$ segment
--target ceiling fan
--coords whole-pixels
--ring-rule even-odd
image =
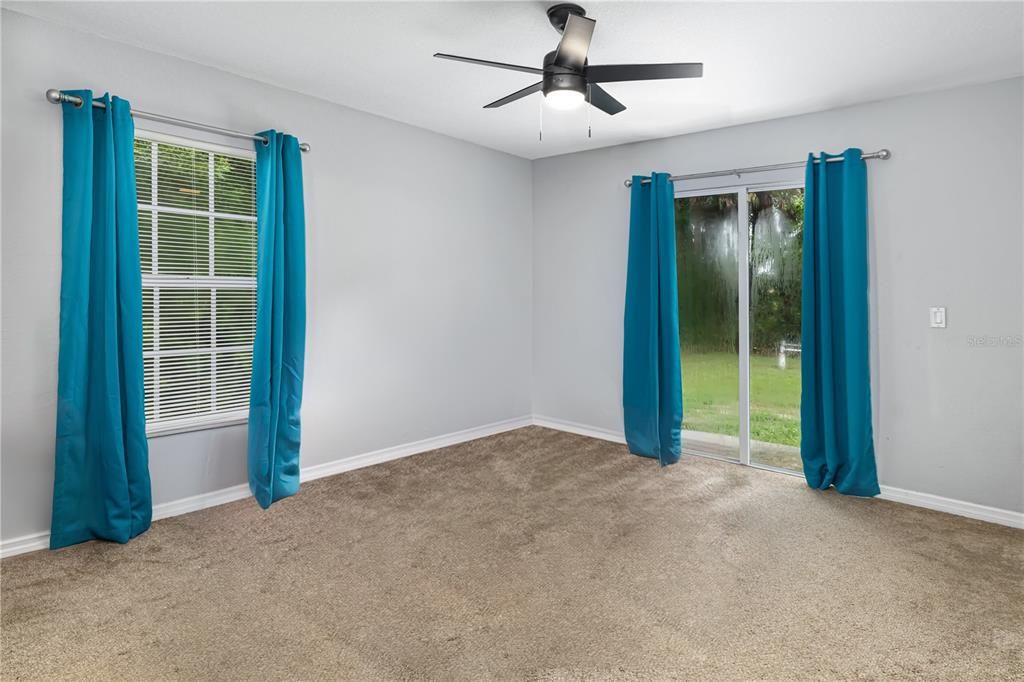
[[[613,116],[627,108],[604,90],[598,83],[702,77],[703,63],[622,64],[612,65],[588,65],[587,56],[596,21],[587,17],[584,8],[570,2],[552,5],[547,11],[549,21],[562,37],[556,49],[544,56],[542,69],[435,52],[434,57],[480,65],[542,75],[542,80],[488,104],[483,108],[497,108],[537,92],[542,92],[547,102],[554,108],[569,109],[588,101],[591,105]]]

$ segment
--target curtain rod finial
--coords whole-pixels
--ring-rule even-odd
[[[61,91],[57,89],[48,89],[45,94],[47,100],[52,103],[56,104],[61,102],[63,97]]]
[[[632,181],[631,179],[627,179],[624,181],[624,185],[626,188],[630,188],[632,185]]]
[[[878,158],[882,160],[888,160],[892,155],[891,150],[884,148],[878,151]]]
[[[301,151],[306,152],[312,151],[311,150],[311,145],[306,142],[302,142],[304,143],[300,143],[299,147]]]

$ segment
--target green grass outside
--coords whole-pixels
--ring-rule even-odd
[[[681,355],[683,376],[684,429],[727,435],[738,436],[739,407],[739,372],[737,355],[726,353],[694,353],[683,350]],[[800,357],[792,355],[787,357],[787,369],[778,369],[776,356],[753,355],[750,359],[751,440],[800,447]]]

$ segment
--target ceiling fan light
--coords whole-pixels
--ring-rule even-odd
[[[553,108],[560,110],[569,110],[579,106],[584,103],[585,97],[583,93],[576,90],[566,89],[558,89],[545,93],[546,102]]]

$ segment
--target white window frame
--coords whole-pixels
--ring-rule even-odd
[[[739,460],[735,460],[693,450],[686,450],[690,454],[801,477],[804,473],[758,463],[751,460],[750,437],[750,353],[749,248],[749,240],[737,234],[739,330]],[[674,199],[725,194],[737,194],[737,211],[748,205],[748,192],[759,191],[805,188],[805,169],[801,167],[768,171],[758,171],[737,175],[712,177],[674,183]],[[747,229],[747,216],[745,211],[737,216],[737,230]]]
[[[248,422],[248,408],[153,422],[147,420],[146,433],[149,438],[243,424]],[[256,159],[255,150],[217,144],[176,135],[136,128],[134,136],[154,143],[151,202],[156,200],[158,176],[156,161],[156,143],[161,143],[188,147],[210,152],[211,164],[214,153]],[[182,275],[163,275],[142,273],[142,287],[176,288],[192,288],[198,279],[211,288],[211,311],[216,303],[216,288],[256,288],[256,277],[218,277]],[[213,394],[212,405],[216,405],[216,351],[251,351],[252,345],[216,347],[216,316],[211,323],[211,347],[163,351],[150,350],[143,353],[144,359],[160,356],[185,355],[207,352],[211,354],[211,383]],[[155,223],[158,212],[209,218],[211,246],[209,256],[211,262],[214,257],[213,241],[214,237],[213,220],[217,217],[256,223],[256,217],[227,213],[155,206],[138,202],[137,211],[150,211]],[[152,257],[156,260],[159,229],[152,229]],[[159,318],[156,314],[153,327],[154,345],[159,338]],[[209,195],[212,202],[214,178],[212,172],[209,177],[210,188]],[[159,392],[159,371],[155,369],[154,385]]]

